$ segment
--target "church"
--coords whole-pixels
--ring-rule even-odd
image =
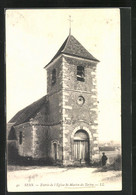
[[[98,133],[97,131],[98,127],[98,102],[97,97],[96,66],[99,61],[83,47],[75,37],[70,33],[56,54],[45,67],[47,74],[47,95],[38,100],[20,111],[8,122],[8,131],[7,136],[8,142],[14,142],[17,152],[20,157],[29,158],[36,160],[44,159],[45,161],[49,161],[53,163],[58,163],[64,165],[64,166],[78,164],[89,164],[99,160]]]

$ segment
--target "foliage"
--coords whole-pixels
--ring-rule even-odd
[[[115,147],[109,146],[103,146],[98,148],[100,149],[98,150],[103,151],[115,151]]]
[[[122,168],[122,156],[120,155],[118,155],[114,160],[112,164],[110,165],[109,166],[110,169],[117,170],[121,170]]]

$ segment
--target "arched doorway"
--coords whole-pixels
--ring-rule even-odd
[[[80,161],[82,163],[87,163],[89,159],[89,137],[87,132],[83,130],[78,130],[74,135],[74,160],[76,161]]]

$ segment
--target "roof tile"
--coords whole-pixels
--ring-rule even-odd
[[[45,96],[43,97],[30,105],[19,111],[9,122],[10,123],[15,123],[14,126],[17,125],[21,124],[25,122],[27,122],[36,115],[43,105],[44,106],[45,106],[46,111],[48,112],[47,106],[48,102],[47,100],[47,96]]]
[[[91,60],[99,62],[99,60],[98,60],[83,47],[79,42],[80,41],[77,41],[73,35],[69,35],[60,48],[56,54],[52,59],[45,67],[47,67],[50,63],[54,61],[54,59],[58,57],[61,54],[67,54],[73,56],[75,56]]]

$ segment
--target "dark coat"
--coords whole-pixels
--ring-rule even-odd
[[[103,154],[102,159],[102,166],[106,165],[106,162],[108,158],[107,157],[105,154]]]

